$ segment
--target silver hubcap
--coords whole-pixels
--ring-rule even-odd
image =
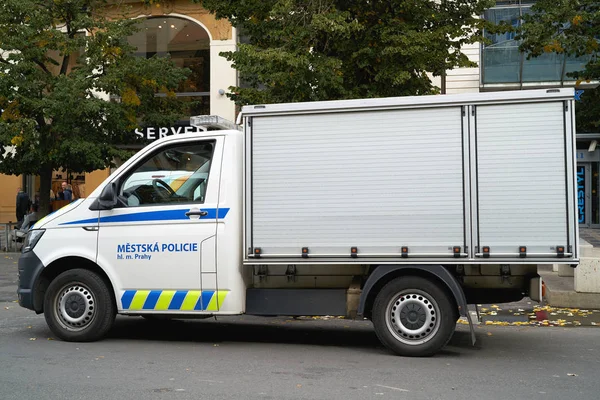
[[[388,304],[386,308],[386,323],[389,330],[400,342],[410,345],[419,345],[425,343],[434,337],[439,328],[439,309],[437,303],[425,293],[419,290],[414,289],[410,289],[402,292],[395,296]]]
[[[78,283],[68,285],[62,288],[57,298],[57,307],[59,322],[67,329],[74,331],[79,331],[85,329],[94,319],[96,315],[96,301],[91,291],[85,285]]]

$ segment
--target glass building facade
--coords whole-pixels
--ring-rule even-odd
[[[492,34],[486,31],[485,36],[492,44],[482,44],[481,61],[481,81],[483,85],[506,84],[513,84],[523,85],[539,83],[560,84],[567,82],[572,83],[575,79],[568,77],[567,73],[582,70],[592,56],[576,57],[553,53],[547,53],[535,58],[527,59],[527,54],[519,51],[520,41],[516,40],[514,32],[498,34]],[[495,23],[504,22],[516,28],[522,24],[522,16],[531,13],[531,6],[536,2],[529,0],[498,0],[496,6],[484,12],[484,18]]]

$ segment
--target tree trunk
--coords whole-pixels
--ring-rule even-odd
[[[38,214],[40,218],[49,214],[50,212],[50,195],[52,180],[52,175],[53,169],[50,165],[45,165],[41,167],[39,172],[40,184],[40,203],[39,207]]]

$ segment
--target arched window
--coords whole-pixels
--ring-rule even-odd
[[[190,102],[189,115],[210,114],[210,37],[204,28],[193,22],[182,18],[162,16],[140,19],[140,30],[129,38],[129,42],[137,48],[136,55],[149,58],[155,55],[169,55],[177,66],[188,68],[192,71],[187,80],[180,85],[176,93],[181,100]]]

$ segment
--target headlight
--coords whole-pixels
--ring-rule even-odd
[[[45,229],[38,229],[34,230],[30,230],[26,236],[25,239],[22,251],[24,253],[31,251],[35,246],[45,232]]]

